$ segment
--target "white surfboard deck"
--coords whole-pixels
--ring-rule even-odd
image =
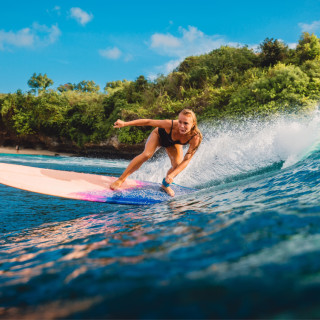
[[[99,202],[129,204],[151,204],[166,201],[172,198],[161,189],[161,185],[156,183],[127,179],[120,189],[115,191],[110,189],[110,184],[118,178],[100,175],[67,171],[47,169],[14,164],[0,163],[0,183],[12,187],[32,192],[71,199]],[[176,196],[196,191],[195,189],[188,188],[172,184],[172,187],[176,194]]]

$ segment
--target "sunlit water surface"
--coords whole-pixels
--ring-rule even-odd
[[[67,318],[259,318],[320,318],[320,149],[319,145],[320,127],[320,116],[316,113],[307,119],[282,118],[268,123],[251,122],[241,126],[224,123],[219,127],[202,126],[204,141],[188,168],[176,179],[176,183],[198,189],[195,193],[160,204],[149,206],[131,206],[75,201],[26,192],[0,185],[1,252],[0,267],[0,316],[4,318],[36,319]],[[120,176],[128,161],[65,157],[31,156],[1,154],[0,162],[115,176]],[[133,177],[137,179],[160,182],[169,166],[168,160],[160,150],[153,160],[145,164]]]

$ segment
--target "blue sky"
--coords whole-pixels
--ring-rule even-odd
[[[320,0],[314,0],[225,1],[217,0],[197,0],[127,1],[89,0],[47,1],[33,0],[25,1],[18,0],[1,2],[0,21],[0,93],[14,92],[18,89],[25,91],[29,90],[27,82],[33,73],[46,73],[54,82],[53,88],[68,82],[77,83],[83,80],[93,80],[103,89],[107,82],[117,80],[135,80],[140,74],[152,80],[159,74],[167,74],[187,56],[208,52],[223,45],[240,46],[245,45],[256,48],[266,37],[280,39],[290,46],[295,46],[303,31],[320,33]]]

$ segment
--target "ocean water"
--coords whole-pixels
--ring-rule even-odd
[[[222,123],[217,126],[203,125],[204,141],[187,169],[176,178],[176,183],[199,190],[195,193],[175,198],[167,202],[149,206],[137,206],[106,204],[69,200],[31,193],[0,185],[0,244],[0,317],[7,319],[77,319],[136,318],[143,319],[182,318],[261,318],[265,319],[320,318],[320,114],[316,112],[304,118],[284,116],[269,122],[249,121],[245,124]],[[0,162],[115,176],[119,176],[129,161],[70,157],[29,156],[1,154]],[[160,182],[169,166],[169,161],[161,150],[132,177],[136,179]]]

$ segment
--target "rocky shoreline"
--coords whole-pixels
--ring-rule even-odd
[[[131,159],[135,156],[143,151],[145,142],[138,144],[132,145],[120,143],[116,137],[113,137],[99,143],[89,143],[85,144],[81,147],[69,141],[62,139],[58,139],[50,137],[38,136],[18,137],[1,131],[0,136],[0,153],[38,154],[61,155],[80,156],[91,157],[108,158]]]

